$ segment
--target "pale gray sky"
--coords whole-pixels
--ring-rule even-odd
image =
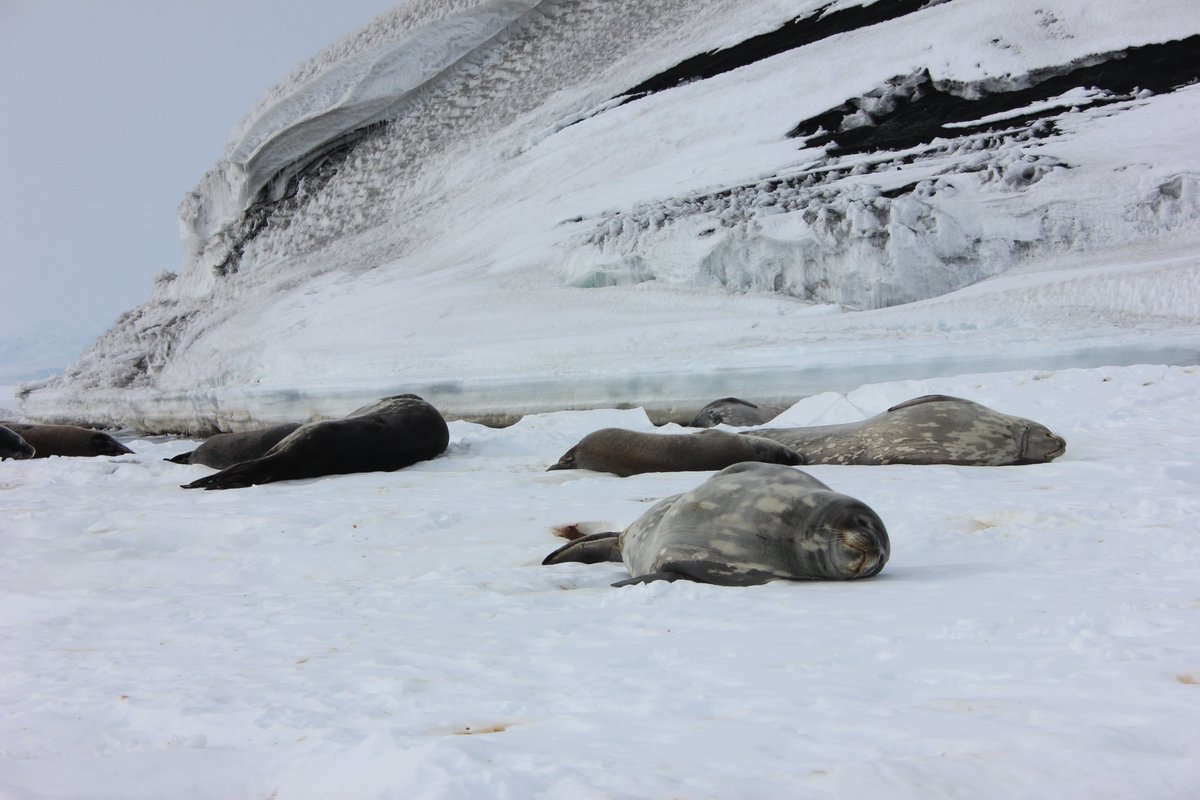
[[[181,259],[176,212],[180,199],[218,158],[228,132],[262,95],[303,60],[397,4],[400,0],[0,0],[0,313],[0,337],[103,331],[122,313],[149,298],[153,276],[164,269],[179,270]]]

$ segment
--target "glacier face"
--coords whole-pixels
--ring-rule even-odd
[[[1196,358],[1200,351],[1197,264],[1200,158],[1191,133],[1200,117],[1195,52],[1200,23],[1185,0],[1158,3],[1154,15],[1123,3],[1101,8],[1081,0],[911,3],[575,0],[408,2],[305,64],[261,102],[232,134],[222,158],[179,207],[189,261],[178,275],[161,274],[148,302],[128,313],[59,379],[28,391],[22,408],[28,416],[197,433],[343,411],[394,391],[418,391],[451,415],[504,418],[547,408],[638,403],[670,416],[727,393],[786,399],[867,379],[982,369]],[[981,341],[995,352],[981,364]]]

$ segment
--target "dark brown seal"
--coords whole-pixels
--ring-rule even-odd
[[[865,420],[853,423],[797,428],[757,428],[744,433],[774,440],[794,449],[804,457],[807,464],[939,464],[981,466],[1001,466],[1050,462],[1065,452],[1066,441],[1037,422],[999,412],[976,402],[944,395],[929,395],[912,399]]]
[[[649,472],[694,471],[718,470],[736,463],[756,461],[788,465],[803,464],[802,460],[792,449],[769,440],[713,430],[708,430],[687,434],[663,434],[645,433],[615,428],[605,428],[589,434],[562,456],[549,470],[582,469],[613,473],[622,477]]]
[[[199,464],[218,469],[222,469],[263,456],[273,447],[297,429],[301,423],[286,423],[244,432],[218,434],[208,438],[193,451],[186,452],[165,460],[175,463],[186,464]]]
[[[108,434],[97,430],[68,425],[50,425],[4,422],[3,425],[10,429],[35,449],[34,459],[52,456],[81,457],[116,456],[134,453],[134,452]]]
[[[890,556],[890,542],[884,524],[874,511],[857,499],[832,491],[828,486],[804,472],[775,464],[743,463],[724,469],[691,491],[661,500],[621,533],[609,532],[580,537],[550,554],[542,563],[623,561],[632,577],[613,585],[618,586],[660,580],[686,580],[732,586],[760,584],[775,580],[845,580],[871,577],[879,573]]]
[[[183,486],[183,488],[229,489],[277,481],[317,477],[327,475],[377,471],[392,471],[435,457],[445,451],[449,438],[448,428],[441,414],[431,405],[416,395],[406,394],[384,399],[355,411],[343,419],[303,424],[259,458],[243,462]]]

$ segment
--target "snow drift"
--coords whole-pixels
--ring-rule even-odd
[[[223,157],[179,208],[188,258],[179,273],[163,272],[148,302],[128,313],[60,378],[28,391],[22,409],[31,417],[197,432],[344,412],[383,395],[417,391],[451,416],[507,420],[529,411],[633,403],[660,417],[680,416],[725,393],[778,401],[870,380],[993,369],[1200,361],[1199,156],[1193,132],[1200,117],[1200,21],[1188,0],[1100,7],[1080,0],[881,2],[460,0],[406,3],[308,62],[266,97],[232,134]]]

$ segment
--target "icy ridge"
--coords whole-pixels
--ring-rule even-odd
[[[1100,254],[1118,245],[1187,242],[1197,229],[1200,164],[1188,121],[1200,118],[1199,87],[1117,93],[1080,86],[971,120],[951,134],[899,150],[849,152],[787,135],[805,121],[855,106],[886,132],[886,115],[930,86],[971,91],[1032,85],[1031,76],[1111,60],[1125,50],[1192,34],[1198,26],[1184,2],[1168,2],[1152,17],[1116,4],[1099,9],[1081,0],[995,4],[953,0],[622,104],[612,98],[700,50],[729,46],[818,9],[818,2],[560,0],[542,2],[405,96],[391,122],[354,128],[354,137],[326,139],[319,125],[297,139],[297,170],[279,200],[259,203],[206,239],[179,276],[163,275],[149,301],[124,317],[63,377],[28,396],[26,413],[139,421],[146,404],[163,406],[152,416],[184,426],[268,416],[275,401],[249,386],[316,407],[348,386],[357,397],[420,384],[440,392],[463,415],[517,409],[522,388],[533,393],[526,405],[678,402],[655,394],[691,383],[613,380],[613,375],[716,369],[687,336],[667,340],[642,330],[634,312],[647,297],[703,297],[712,328],[733,331],[751,319],[756,332],[727,336],[734,364],[768,351],[782,354],[746,378],[765,387],[800,359],[846,360],[817,325],[774,330],[759,314],[804,314],[814,303],[869,310],[934,297],[1009,270],[1068,255]],[[1060,331],[1080,342],[1058,349],[1034,337],[1024,344],[1053,361],[1104,349],[1082,341],[1092,332],[1115,333],[1123,353],[1188,359],[1196,321],[1158,309],[1159,281],[1130,271],[1134,300],[1096,297],[1098,327],[1078,318]],[[314,63],[255,112],[254,119],[297,120],[296,109],[328,107],[323,90],[393,44],[452,23],[425,5],[398,26],[393,14]],[[228,183],[191,210],[202,229],[232,196]],[[938,322],[913,321],[913,369],[920,337],[936,347]],[[983,306],[976,324],[990,336],[1008,335]],[[929,40],[935,30],[940,48],[915,53],[908,42]],[[455,13],[490,12],[500,5],[456,4]],[[1160,347],[1144,336],[1146,321],[1166,334]],[[764,291],[784,304],[764,312],[756,296]],[[667,314],[673,302],[662,300],[644,313]],[[260,131],[251,120],[234,139]],[[880,324],[864,315],[862,331]]]
[[[321,128],[296,127],[295,151],[306,153],[269,178],[274,195],[257,200],[240,196],[207,238],[189,235],[197,253],[188,275],[188,288],[200,295],[212,289],[211,270],[218,276],[319,251],[332,242],[386,226],[396,226],[397,215],[412,215],[434,206],[450,153],[498,146],[504,159],[506,145],[491,138],[523,115],[544,111],[538,106],[565,88],[579,86],[592,97],[604,90],[584,85],[593,80],[600,87],[620,85],[615,79],[602,80],[607,65],[667,36],[684,39],[688,26],[679,19],[689,14],[708,20],[730,2],[700,3],[695,0],[665,0],[651,7],[626,0],[599,3],[594,0],[544,0],[513,19],[475,47],[458,53],[452,62],[376,114],[379,124],[362,124],[339,136],[314,136]],[[204,204],[210,191],[218,209],[226,200],[224,188],[204,185],[194,195],[194,202],[180,211],[183,218],[195,218],[200,233],[210,229]],[[389,253],[405,247],[406,234],[401,226],[386,233],[392,240]],[[437,51],[442,42],[434,30],[434,43],[420,49]],[[297,91],[303,106],[310,86]],[[617,28],[627,29],[621,39],[612,35]]]
[[[1096,248],[1195,228],[1200,220],[1200,174],[1181,173],[1131,192],[1115,210],[1109,198],[1073,197],[1048,200],[1028,190],[1050,174],[1069,184],[1068,163],[1019,146],[1029,132],[1017,137],[982,136],[929,149],[915,160],[939,160],[936,169],[908,168],[890,154],[878,161],[827,162],[817,169],[709,194],[638,204],[628,210],[603,214],[565,250],[564,279],[571,286],[591,288],[657,281],[686,286],[714,286],[738,292],[767,291],[858,310],[875,309],[939,296],[1004,272],[1021,263],[1060,251]],[[964,213],[964,204],[989,200],[1006,213],[992,216]],[[666,251],[690,253],[689,258],[655,258]],[[896,191],[891,185],[911,180],[915,172],[919,180]]]
[[[262,108],[241,127],[238,135],[227,147],[224,158],[181,203],[180,216],[186,251],[195,256],[201,254],[207,241],[234,223],[268,186],[267,200],[280,200],[290,180],[325,149],[375,123],[394,118],[414,91],[455,65],[539,5],[538,0],[494,0],[427,22],[411,35],[377,47],[331,57],[325,68],[305,81],[302,76],[292,82],[294,90]]]

